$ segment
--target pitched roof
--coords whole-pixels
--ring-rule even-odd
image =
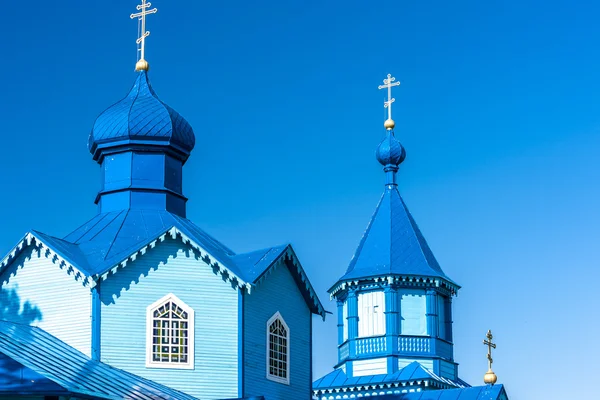
[[[388,186],[380,200],[345,274],[338,282],[393,275],[440,278],[453,283],[442,270],[434,255],[395,186]]]
[[[436,381],[447,387],[457,388],[469,386],[461,380],[454,381],[437,375],[425,368],[419,363],[415,361],[405,367],[392,374],[371,375],[359,377],[348,377],[342,369],[337,369],[317,380],[313,384],[313,390],[325,390],[339,388],[357,387],[366,385],[373,386],[404,382],[404,383],[428,380]]]
[[[321,315],[324,320],[327,312],[323,307],[291,245],[288,244],[251,252],[234,256],[232,259],[243,273],[248,280],[254,284],[259,284],[262,280],[266,279],[270,272],[280,265],[285,265],[294,279],[305,301],[309,306],[312,313]]]
[[[26,235],[0,263],[0,270],[7,265],[27,246],[34,242],[39,243],[49,249],[61,262],[79,271],[84,284],[96,285],[94,281],[102,277],[106,278],[110,271],[116,272],[116,268],[125,267],[129,260],[134,260],[140,254],[144,254],[148,248],[163,240],[168,236],[174,238],[178,237],[198,250],[209,264],[216,266],[224,276],[241,287],[249,288],[264,277],[266,272],[280,260],[286,259],[292,264],[290,270],[294,276],[296,282],[312,312],[320,315],[325,318],[325,311],[309,280],[290,245],[284,245],[238,255],[187,219],[163,210],[124,210],[99,214],[62,239],[35,231]],[[79,274],[74,274],[78,280]]]
[[[194,240],[221,263],[225,264],[235,253],[198,227],[190,221],[175,214],[162,210],[124,210],[99,214],[65,237],[64,240],[77,245],[88,260],[92,270],[86,271],[91,275],[101,275],[143,246],[151,242],[171,228],[175,227]],[[240,271],[235,270],[234,273],[241,275]]]
[[[43,330],[39,328],[4,321],[0,321],[0,352],[32,372],[55,384],[67,393],[88,398],[109,399],[172,400],[194,400],[194,397],[149,380],[91,359]],[[16,388],[1,386],[0,393],[13,392]],[[28,387],[24,390],[34,391],[35,387]],[[7,373],[11,371],[0,371]]]
[[[240,269],[244,271],[244,276],[251,282],[255,283],[268,268],[282,255],[289,245],[283,245],[237,255],[232,258],[233,260]]]

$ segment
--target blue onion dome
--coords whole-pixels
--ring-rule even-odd
[[[384,166],[389,166],[391,165],[396,167],[404,161],[406,157],[406,153],[404,147],[400,143],[395,137],[393,131],[388,130],[386,134],[386,138],[380,143],[376,152],[376,156],[378,161]]]
[[[137,148],[148,150],[155,148],[166,149],[185,163],[195,145],[195,138],[193,130],[189,123],[178,113],[159,99],[149,82],[146,70],[140,71],[135,83],[127,96],[103,112],[96,120],[89,138],[88,147],[95,160],[100,162],[104,153],[117,151],[121,148]]]

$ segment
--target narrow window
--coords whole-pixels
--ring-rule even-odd
[[[289,384],[290,380],[290,335],[289,328],[278,311],[267,323],[267,379],[282,383]]]
[[[365,337],[385,335],[386,330],[385,323],[385,301],[384,292],[378,291],[360,293],[358,296],[358,337]]]
[[[346,300],[343,304],[343,308],[342,312],[343,316],[343,341],[349,340],[348,339],[348,304]]]
[[[425,292],[420,290],[404,290],[401,296],[401,335],[427,335],[426,304],[426,299]]]
[[[193,369],[194,311],[174,295],[169,294],[151,305],[147,309],[147,359],[146,366],[156,368],[170,368]]]
[[[445,297],[439,294],[437,297],[438,305],[437,303],[438,319],[438,337],[442,339],[447,340],[446,331],[446,314]]]

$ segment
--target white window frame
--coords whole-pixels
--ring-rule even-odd
[[[386,333],[386,319],[385,315],[386,309],[385,293],[380,290],[378,291],[368,291],[359,293],[357,297],[358,313],[358,338],[384,336]]]
[[[146,368],[177,369],[194,369],[194,340],[195,336],[194,323],[194,310],[172,293],[170,293],[148,306],[146,310]],[[155,309],[169,301],[175,303],[183,310],[188,313],[188,363],[162,362],[153,361],[152,357],[153,351],[153,327],[154,313]]]
[[[266,378],[272,381],[288,385],[290,384],[290,377],[291,355],[290,329],[289,328],[279,311],[278,311],[267,321],[266,328],[266,347],[265,351],[266,355]],[[270,367],[270,356],[269,352],[270,346],[270,327],[272,323],[277,320],[280,321],[286,330],[287,352],[286,378],[281,378],[281,377],[270,374],[269,365]]]

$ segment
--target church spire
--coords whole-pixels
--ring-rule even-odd
[[[141,54],[136,64],[136,71],[148,71],[149,67],[149,63],[145,59],[145,38],[150,35],[150,31],[146,31],[146,16],[149,14],[153,14],[157,12],[157,8],[149,9],[151,7],[151,3],[145,0],[141,0],[142,3],[136,7],[139,12],[137,13],[133,13],[129,16],[132,19],[138,18],[138,24],[139,36],[136,42],[138,45],[138,52]]]
[[[383,80],[384,85],[380,85],[378,89],[388,89],[388,99],[384,102],[384,106],[388,111],[388,117],[384,124],[386,131],[386,137],[379,145],[376,154],[377,159],[384,167],[384,171],[386,174],[386,186],[391,187],[396,186],[396,174],[398,170],[398,166],[403,162],[406,156],[405,149],[395,137],[394,132],[395,123],[392,117],[392,103],[396,102],[392,95],[392,87],[400,85],[400,82],[395,81],[395,78],[388,74],[386,79]]]

